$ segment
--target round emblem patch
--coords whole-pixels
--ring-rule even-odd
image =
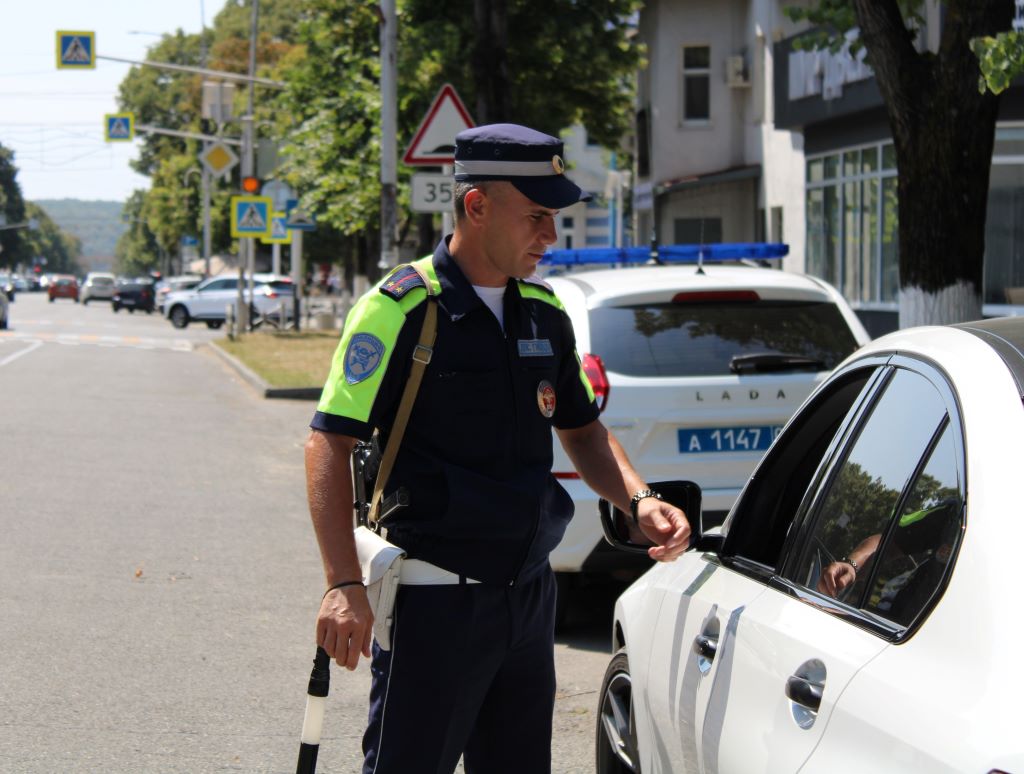
[[[537,391],[537,400],[539,409],[542,415],[547,418],[552,418],[555,412],[556,406],[556,394],[553,386],[548,380],[543,380],[538,384]]]
[[[366,333],[358,333],[353,336],[346,351],[344,363],[345,378],[348,383],[354,385],[370,377],[380,364],[386,347],[376,336]]]
[[[556,174],[563,174],[565,170],[564,162],[560,156],[554,155],[551,160],[552,166]]]

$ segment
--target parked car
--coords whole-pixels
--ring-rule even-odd
[[[6,330],[9,325],[9,302],[5,293],[0,292],[0,330]]]
[[[51,275],[47,287],[48,296],[50,303],[54,302],[56,298],[72,298],[77,304],[79,301],[79,288],[77,279],[72,275],[65,275],[56,274]]]
[[[81,300],[83,304],[87,304],[92,300],[111,300],[114,294],[116,284],[115,275],[102,272],[91,272],[86,275],[86,278],[81,288]]]
[[[797,407],[839,362],[870,338],[844,298],[831,285],[813,277],[735,262],[726,264],[650,266],[580,271],[547,278],[572,320],[583,366],[603,407],[602,420],[616,436],[639,472],[650,480],[673,477],[681,467],[704,488],[708,519],[721,523],[757,461]],[[598,497],[579,477],[560,445],[555,443],[554,471],[575,502],[577,515],[550,559],[559,581],[559,621],[571,605],[573,587],[592,578],[632,580],[651,564],[645,557],[618,553],[608,546],[595,519]]]
[[[1020,474],[1016,443],[1024,434],[1024,318],[1003,318],[950,326],[905,329],[871,342],[846,361],[810,396],[760,462],[721,528],[701,529],[699,487],[678,482],[663,487],[688,509],[694,528],[693,549],[673,563],[658,564],[621,595],[614,609],[613,656],[601,690],[596,754],[598,773],[621,772],[1023,772],[1019,701],[1024,672],[1018,644],[1024,635],[1018,592],[1024,521],[1017,516]],[[603,505],[602,518],[612,542],[642,551],[623,514]]]
[[[194,288],[203,281],[203,277],[199,275],[180,275],[169,277],[156,283],[156,307],[161,314],[164,314],[164,303],[167,295],[172,292],[187,290]]]
[[[113,312],[117,312],[123,308],[132,313],[137,309],[150,314],[154,311],[155,301],[154,282],[148,278],[125,279],[118,280],[111,302]]]
[[[191,321],[203,321],[211,328],[219,328],[226,319],[226,308],[238,302],[238,274],[224,274],[205,280],[193,289],[168,293],[164,302],[165,314],[176,328],[185,328]],[[291,311],[291,303],[282,303],[288,295],[293,295],[291,279],[282,275],[259,273],[253,275],[254,283],[254,296],[252,302],[252,312],[254,317],[275,315],[283,308],[286,320]]]

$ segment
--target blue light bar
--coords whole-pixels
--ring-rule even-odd
[[[749,260],[778,260],[789,253],[789,245],[782,243],[720,243],[704,245],[657,245],[657,261],[652,261],[652,251],[650,247],[564,249],[547,251],[541,261],[541,265],[558,266],[604,264],[643,264],[651,262],[693,264],[703,261],[711,262]]]

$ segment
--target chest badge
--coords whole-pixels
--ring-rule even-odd
[[[359,383],[371,376],[380,364],[385,350],[384,344],[375,335],[364,333],[357,333],[351,339],[345,355],[344,371],[347,382],[352,385]]]
[[[548,380],[543,380],[538,384],[537,391],[537,400],[540,413],[546,418],[552,418],[555,412],[556,406],[556,394],[553,386]]]
[[[549,339],[519,339],[517,343],[520,357],[549,357],[553,356],[553,350],[552,345]]]

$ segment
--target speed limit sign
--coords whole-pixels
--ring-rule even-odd
[[[441,173],[418,173],[411,176],[412,191],[411,200],[412,210],[416,212],[450,212],[453,207],[453,188],[454,182],[451,176]]]

